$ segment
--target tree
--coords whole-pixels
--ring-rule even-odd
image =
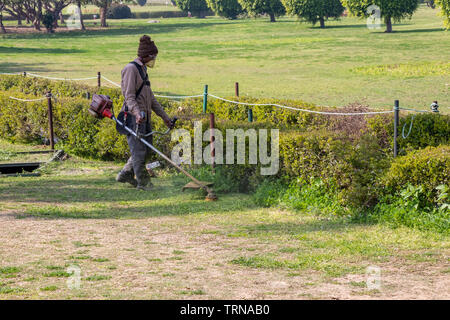
[[[89,0],[76,0],[76,4],[78,8],[79,17],[80,27],[81,25],[81,30],[86,30],[84,23],[83,17],[82,14],[82,5],[88,4],[89,2]]]
[[[25,17],[28,21],[32,22],[35,29],[37,30],[41,30],[41,26],[43,6],[44,1],[48,0],[6,0],[6,6],[5,11],[9,13],[12,16],[19,19],[18,17]]]
[[[52,12],[47,11],[43,16],[42,22],[47,30],[48,33],[53,33],[54,31],[55,18]]]
[[[419,0],[342,0],[343,4],[347,7],[352,14],[361,17],[367,17],[372,14],[367,12],[369,6],[374,5],[378,6],[380,9],[381,17],[383,18],[386,25],[386,32],[388,33],[392,32],[392,20],[399,21],[406,18],[410,18],[417,9],[419,4]]]
[[[289,14],[296,15],[315,25],[319,20],[321,28],[325,28],[325,21],[329,18],[339,18],[343,13],[345,9],[342,5],[340,0],[283,0],[286,10]]]
[[[101,27],[107,27],[106,17],[108,9],[112,2],[112,0],[92,0],[91,3],[99,7],[100,9],[100,13]]]
[[[209,7],[212,10],[218,15],[229,19],[236,19],[238,15],[243,13],[245,11],[239,3],[238,0],[206,0]]]
[[[3,10],[5,9],[6,5],[5,1],[0,0],[0,33],[6,34],[6,30],[3,24]]]
[[[208,6],[205,0],[176,0],[176,4],[182,11],[186,12],[190,12],[195,16],[200,18],[204,18],[208,9]]]
[[[286,12],[285,8],[280,0],[238,0],[241,5],[249,14],[254,16],[262,14],[268,14],[271,22],[275,22],[277,17],[285,14]]]
[[[73,0],[44,0],[43,3],[46,13],[51,14],[53,17],[53,26],[52,30],[58,26],[58,19],[64,8],[65,8],[73,2]],[[50,21],[51,20],[47,17],[46,16],[46,21]]]
[[[436,0],[436,2],[441,8],[441,14],[444,18],[445,20],[444,22],[448,30],[449,28],[450,30],[450,0]]]

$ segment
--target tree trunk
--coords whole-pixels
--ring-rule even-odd
[[[39,0],[38,2],[38,6],[37,10],[36,15],[34,18],[33,24],[35,29],[38,31],[42,30],[41,29],[42,10],[42,1]]]
[[[0,13],[0,33],[5,34],[6,32],[6,30],[3,24],[3,16],[1,12]]]
[[[83,17],[82,15],[81,0],[77,0],[77,4],[79,11],[79,20],[81,28],[81,30],[85,31],[86,29],[84,23]]]
[[[17,17],[18,25],[18,26],[22,26],[22,16],[19,12]]]
[[[35,30],[40,31],[41,31],[41,29],[40,20],[36,17],[34,21],[33,20],[33,25],[35,29]]]
[[[100,13],[101,27],[107,27],[106,18],[108,6],[107,2],[105,2],[104,6],[100,8]]]
[[[59,14],[60,24],[63,25],[65,23],[64,18],[62,12],[62,10]]]
[[[391,33],[392,31],[392,21],[390,16],[386,16],[385,18],[386,30],[385,32],[387,33]]]
[[[322,17],[319,19],[320,23],[320,28],[325,28],[325,21],[323,17]]]
[[[274,13],[269,13],[270,21],[271,22],[276,22],[275,15]]]

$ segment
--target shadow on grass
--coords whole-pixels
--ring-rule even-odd
[[[170,33],[178,32],[182,30],[194,30],[217,25],[230,24],[231,22],[225,21],[215,22],[187,23],[159,24],[131,26],[113,26],[108,28],[83,31],[76,31],[58,32],[53,34],[41,33],[6,34],[2,36],[6,39],[55,39],[78,38],[76,37],[85,38],[102,36],[114,36],[135,35],[139,35],[151,33],[151,34]],[[96,47],[96,43],[92,43],[92,47]]]
[[[4,62],[0,62],[0,74],[1,72],[8,73],[14,73],[27,71],[30,72],[48,72],[50,68],[46,67],[47,64],[41,62],[37,65],[33,63],[24,63]],[[56,68],[52,68],[50,69],[54,72],[63,71]]]
[[[154,191],[150,192],[138,192],[135,188],[128,184],[117,183],[114,178],[114,175],[108,176],[104,175],[99,177],[84,179],[82,178],[78,179],[74,178],[60,177],[56,180],[50,179],[35,178],[21,177],[13,178],[14,184],[5,187],[0,184],[0,194],[3,201],[18,201],[28,203],[78,203],[102,201],[112,202],[133,201],[138,201],[146,199],[163,199],[176,195],[180,188],[173,188],[168,180],[162,180],[160,184],[157,178],[151,181],[158,181]]]
[[[214,202],[204,201],[204,195],[199,191],[189,191],[181,192],[180,179],[172,178],[152,179],[156,189],[149,191],[140,191],[114,181],[114,177],[105,176],[86,179],[67,178],[49,179],[17,178],[0,181],[0,196],[4,202],[8,202],[9,210],[17,218],[36,217],[48,219],[61,219],[70,218],[81,219],[130,218],[142,218],[160,216],[175,216],[193,214],[212,213],[237,212],[256,207],[247,195],[241,194],[235,194],[219,195],[219,201]],[[14,203],[17,202],[17,210]]]
[[[8,47],[0,46],[0,54],[17,54],[21,53],[40,54],[62,54],[81,53],[86,52],[85,50],[75,49],[50,48],[30,48],[12,47]]]
[[[446,31],[442,28],[434,28],[430,29],[422,29],[404,30],[396,30],[394,29],[392,33],[399,33],[397,34],[406,33],[420,33],[437,32],[444,32]]]
[[[326,23],[325,28],[321,28],[319,25],[311,26],[310,25],[309,29],[317,30],[326,29],[340,29],[357,28],[367,28],[367,25],[365,24],[358,24],[352,25],[354,24],[348,25],[327,25]]]

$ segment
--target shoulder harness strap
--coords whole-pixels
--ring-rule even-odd
[[[134,61],[130,62],[130,64],[133,64],[137,69],[143,81],[143,82],[139,89],[137,90],[136,95],[136,99],[138,98],[144,86],[145,85],[150,86],[150,81],[149,83],[148,75],[138,63]],[[128,107],[126,105],[125,109],[126,113],[128,111]]]

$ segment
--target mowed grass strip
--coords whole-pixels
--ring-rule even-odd
[[[202,193],[193,192],[181,193],[179,177],[166,174],[154,180],[158,191],[154,193],[139,193],[114,181],[115,173],[121,168],[120,164],[83,160],[73,157],[66,161],[55,164],[51,171],[38,178],[11,177],[0,179],[0,192],[5,208],[0,217],[16,228],[11,232],[1,233],[1,240],[21,247],[21,256],[10,250],[2,251],[2,262],[0,268],[1,297],[79,297],[81,292],[69,290],[66,285],[69,274],[66,268],[75,262],[81,269],[83,298],[97,297],[114,298],[172,298],[182,296],[199,296],[207,298],[239,297],[233,288],[217,291],[217,283],[208,288],[198,285],[202,283],[215,283],[218,274],[227,274],[228,283],[235,283],[245,287],[272,277],[281,281],[302,281],[303,287],[315,288],[335,282],[347,276],[356,283],[345,284],[352,291],[362,287],[361,282],[367,266],[379,266],[387,276],[400,272],[413,278],[410,284],[424,281],[423,270],[428,274],[424,288],[429,288],[431,280],[437,281],[448,273],[448,255],[450,244],[448,236],[401,227],[394,229],[386,225],[356,224],[344,218],[337,218],[304,211],[294,211],[277,208],[261,208],[253,203],[250,194],[219,194],[219,201],[213,203],[204,201]],[[17,238],[17,232],[27,228],[38,228],[47,235],[43,241],[38,234],[27,232]],[[264,292],[274,292],[269,282],[252,289]],[[384,296],[399,289],[394,285],[379,293]],[[40,215],[40,208],[59,208],[46,215]],[[286,297],[296,297],[298,293],[290,292]],[[103,202],[101,207],[96,206],[95,202]],[[17,198],[19,192],[26,196]]]

